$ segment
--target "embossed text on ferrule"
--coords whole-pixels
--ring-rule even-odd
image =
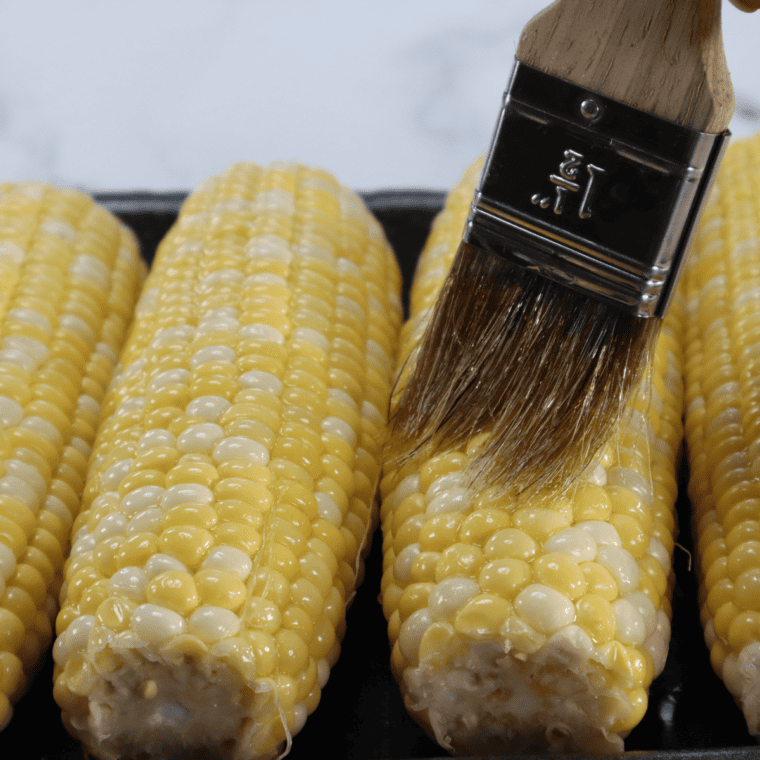
[[[569,193],[577,193],[581,191],[580,176],[581,169],[584,165],[584,156],[579,152],[568,149],[563,154],[565,160],[560,163],[557,174],[551,174],[548,180],[555,185],[555,193],[553,205],[551,196],[544,196],[540,193],[536,193],[530,198],[533,204],[545,209],[552,205],[552,209],[555,214],[560,215],[566,210],[566,201]],[[583,219],[590,218],[593,214],[593,202],[595,186],[606,170],[588,162],[585,166],[588,176],[578,208],[578,216]]]

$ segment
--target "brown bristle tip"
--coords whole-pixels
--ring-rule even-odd
[[[491,255],[473,251],[464,243],[459,249],[421,341],[397,391],[387,452],[391,461],[401,466],[423,450],[461,449],[480,433],[483,439],[472,463],[472,478],[484,486],[496,485],[515,491],[566,486],[587,467],[612,434],[651,357],[662,320],[640,318],[580,294],[529,271],[520,270]]]

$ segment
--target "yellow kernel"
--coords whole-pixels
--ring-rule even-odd
[[[173,526],[164,530],[159,537],[159,544],[161,551],[175,557],[189,568],[196,568],[215,544],[214,536],[207,530],[190,526]]]
[[[483,591],[501,596],[506,599],[512,599],[524,587],[530,583],[532,578],[531,567],[528,563],[522,560],[510,558],[490,560],[482,569],[478,577],[478,583]]]
[[[728,555],[728,561],[727,568],[730,579],[735,579],[742,573],[750,569],[760,567],[760,541],[749,540],[738,544]]]
[[[246,587],[237,574],[222,569],[202,568],[194,576],[195,585],[199,596],[201,604],[225,608],[235,612],[242,606],[246,596]]]
[[[115,632],[120,632],[130,627],[130,619],[133,611],[136,607],[137,603],[130,599],[115,597],[111,597],[103,601],[99,606],[95,614],[100,623]]]
[[[183,615],[187,614],[198,606],[200,599],[192,576],[184,571],[169,570],[158,574],[151,579],[146,588],[147,602],[171,609]]]
[[[282,627],[293,631],[308,645],[312,638],[314,633],[314,626],[312,616],[302,608],[295,604],[289,606],[282,614]]]
[[[760,567],[752,567],[739,575],[736,579],[734,585],[734,600],[739,607],[746,610],[760,610]]]
[[[549,586],[559,591],[569,598],[575,600],[587,591],[587,582],[580,566],[567,555],[555,552],[548,552],[532,562],[533,582]]]
[[[187,460],[183,457],[180,461],[169,470],[166,475],[166,488],[176,485],[187,483],[193,483],[212,488],[219,478],[218,470],[212,463]]]
[[[715,635],[727,641],[729,628],[732,621],[741,611],[739,607],[733,602],[727,602],[717,610],[713,619],[713,624]]]
[[[458,611],[453,623],[453,628],[457,633],[473,638],[497,638],[500,630],[513,611],[512,604],[501,597],[485,593],[474,596]]]
[[[606,521],[612,512],[612,505],[609,495],[604,488],[592,483],[580,483],[574,495],[572,502],[573,522],[578,522],[592,520]]]
[[[728,579],[724,579],[715,584],[709,591],[705,602],[712,615],[724,604],[730,601],[734,601],[734,584]]]
[[[15,615],[21,622],[25,629],[31,627],[37,614],[37,609],[31,596],[27,592],[17,587],[11,586],[6,588],[5,592],[0,599],[0,607],[4,608]]]
[[[262,538],[260,533],[253,527],[246,524],[230,522],[220,522],[212,531],[215,542],[219,545],[226,545],[239,549],[250,556],[255,555],[261,545]]]
[[[480,508],[467,516],[463,521],[459,529],[459,540],[480,546],[486,543],[497,531],[511,527],[510,514],[500,509]]]
[[[105,579],[97,582],[84,591],[80,599],[79,606],[80,614],[94,614],[102,602],[109,596],[108,583]]]
[[[614,636],[616,627],[616,619],[614,611],[608,599],[595,593],[587,593],[576,602],[576,622],[589,636],[595,644],[603,644],[612,640]]]
[[[498,531],[487,541],[483,551],[488,559],[507,558],[529,561],[535,557],[538,547],[535,540],[525,532],[516,528],[507,528]]]
[[[460,452],[450,452],[430,458],[420,469],[419,475],[420,481],[420,489],[422,493],[425,493],[436,479],[453,472],[463,471],[467,466],[467,459],[465,455]]]
[[[523,531],[535,540],[542,543],[556,533],[564,529],[570,525],[570,519],[561,511],[543,507],[526,506],[516,510],[512,516],[512,524],[515,528]]]
[[[608,601],[612,601],[618,597],[618,588],[617,583],[611,573],[604,567],[598,563],[591,561],[578,563],[586,579],[588,593],[597,595]],[[659,567],[659,562],[656,561]]]
[[[190,526],[207,530],[211,530],[217,523],[217,515],[214,509],[210,506],[206,504],[196,503],[183,503],[175,506],[166,511],[163,524],[165,528],[176,526],[180,527],[185,526]]]
[[[752,610],[740,611],[730,624],[728,628],[728,644],[735,651],[739,651],[750,643],[760,641],[760,612]]]
[[[637,560],[641,558],[646,554],[649,544],[649,536],[642,527],[638,519],[626,514],[619,514],[615,513],[610,517],[609,522],[617,531],[622,543],[623,548],[625,549]]]
[[[225,500],[231,500],[247,502],[261,511],[269,510],[273,502],[273,496],[270,490],[256,482],[241,478],[225,478],[217,483],[213,490],[215,498],[220,501]]]
[[[279,607],[271,600],[260,597],[253,597],[245,604],[245,619],[246,625],[253,629],[258,629],[267,633],[273,634],[280,629],[282,622],[282,616]]]
[[[611,726],[609,730],[622,733],[629,731],[639,724],[647,710],[648,698],[646,689],[639,687],[627,690],[627,695],[631,705],[630,710],[627,714],[617,718]]]
[[[256,664],[256,673],[258,677],[264,677],[272,673],[277,663],[277,643],[272,635],[262,630],[251,630],[246,632],[245,637],[250,646],[255,658]]]
[[[288,629],[282,629],[275,636],[278,655],[278,662],[280,670],[286,674],[297,678],[306,668],[309,661],[309,651],[307,646],[296,632]]]
[[[448,547],[441,555],[435,567],[435,581],[439,582],[446,578],[453,577],[468,577],[477,578],[480,571],[485,562],[484,552],[477,547],[465,544],[458,543]]]
[[[415,540],[419,542],[422,551],[432,551],[441,552],[457,541],[460,526],[463,520],[463,515],[458,512],[444,512],[427,519],[422,515],[415,515],[414,519],[421,519],[422,523],[418,536],[409,541],[402,541],[400,548]]]
[[[441,554],[437,552],[429,552],[421,552],[416,558],[412,564],[410,571],[410,582],[414,583],[425,582],[436,582],[436,570]]]
[[[409,584],[403,591],[399,600],[398,606],[399,612],[402,622],[413,613],[427,605],[430,592],[433,587],[433,583],[423,583]]]

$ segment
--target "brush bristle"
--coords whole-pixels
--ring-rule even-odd
[[[438,449],[462,446],[476,434],[488,433],[473,473],[482,483],[522,491],[532,488],[565,485],[587,466],[615,427],[649,360],[662,320],[639,318],[592,299],[463,243],[459,248],[419,346],[409,358],[413,365],[402,373],[394,410],[388,456],[399,464],[431,446]]]

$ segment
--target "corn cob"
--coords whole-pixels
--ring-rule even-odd
[[[82,193],[53,189],[40,183],[0,184],[0,729],[10,721],[13,704],[24,691],[51,640],[70,528],[77,514],[88,458],[93,444],[100,406],[117,359],[145,271],[133,235],[112,216]]]
[[[734,142],[729,148],[695,240],[693,256],[683,281],[687,304],[685,381],[685,432],[690,469],[689,494],[692,506],[702,624],[713,667],[742,708],[751,734],[760,735],[760,505],[760,363],[760,311],[757,306],[760,293],[760,134]]]
[[[376,523],[375,496],[401,310],[399,270],[381,229],[357,196],[323,172],[285,163],[262,168],[241,163],[204,184],[188,197],[178,220],[157,251],[115,379],[106,398],[66,572],[55,647],[55,695],[68,728],[95,756],[266,758],[276,756],[312,713],[339,653],[346,608],[359,581],[369,533]]]
[[[463,449],[422,452],[412,461],[385,472],[381,483],[384,566],[382,596],[392,650],[392,668],[410,714],[444,747],[458,754],[495,755],[505,752],[553,751],[620,752],[624,738],[646,711],[649,684],[664,666],[670,638],[671,559],[674,543],[677,457],[680,451],[682,398],[680,333],[681,305],[676,303],[665,325],[647,379],[609,443],[580,480],[560,494],[546,489],[516,495],[507,487],[480,487],[470,470],[485,435],[478,432]],[[411,293],[411,316],[401,333],[398,397],[435,298],[453,258],[480,168],[476,163],[452,192],[434,225],[418,265]]]

